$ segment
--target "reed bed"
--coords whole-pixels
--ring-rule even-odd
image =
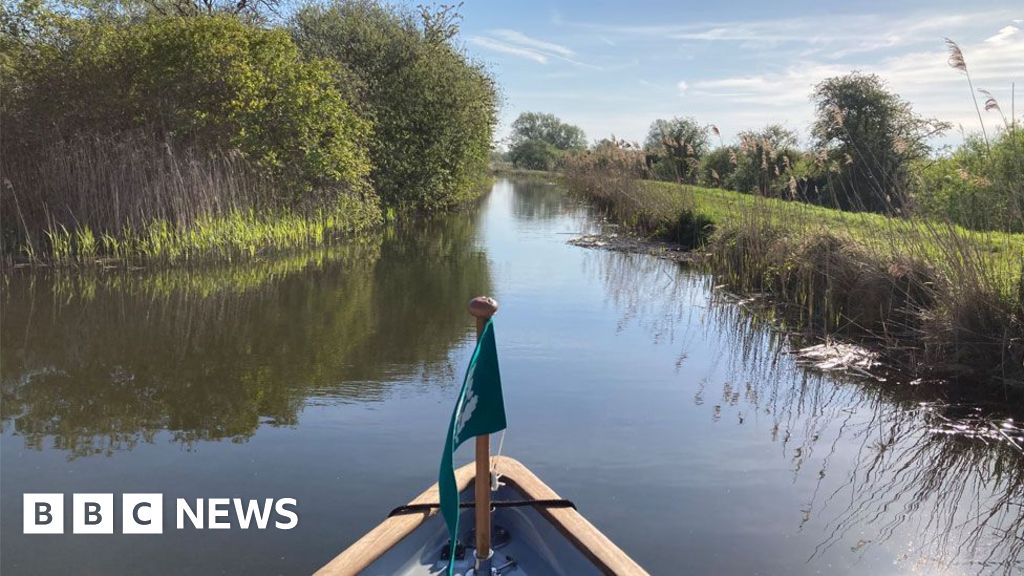
[[[717,282],[736,292],[766,294],[781,308],[794,328],[822,336],[842,335],[883,350],[888,360],[912,377],[940,377],[984,387],[970,386],[972,396],[981,389],[999,399],[1024,390],[1024,234],[972,231],[944,222],[837,210],[809,204],[721,190],[642,180],[641,155],[620,144],[610,151],[584,154],[570,165],[565,174],[570,189],[601,206],[612,220],[625,224],[645,236],[671,240],[697,250],[702,265],[715,275]]]
[[[321,194],[317,202],[291,203],[273,183],[237,152],[221,153],[176,147],[143,131],[114,136],[59,140],[42,147],[6,146],[3,153],[2,236],[6,265],[18,261],[59,265],[75,265],[111,259],[126,260],[141,259],[171,262],[209,257],[227,258],[254,255],[270,249],[288,249],[322,244],[334,236],[350,234],[376,224],[382,218],[376,198],[368,194]]]

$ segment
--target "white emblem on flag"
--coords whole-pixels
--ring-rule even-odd
[[[466,425],[471,419],[478,403],[478,397],[475,393],[475,388],[473,387],[472,376],[470,376],[467,386],[466,394],[456,427],[455,434],[456,443],[463,441],[462,433]]]

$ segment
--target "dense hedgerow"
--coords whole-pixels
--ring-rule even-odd
[[[296,42],[310,57],[331,59],[344,69],[337,77],[342,89],[349,90],[348,82],[362,113],[372,120],[374,127],[368,150],[373,161],[372,183],[386,205],[430,211],[456,205],[479,194],[487,168],[496,116],[497,94],[494,82],[482,66],[471,61],[452,43],[457,31],[457,15],[446,7],[433,12],[425,8],[417,15],[370,1],[339,1],[323,6],[307,6],[298,11],[289,25]]]
[[[969,137],[965,143],[947,155],[921,162],[913,196],[915,211],[934,218],[947,218],[960,225],[978,230],[999,230],[1013,232],[1024,232],[1024,130],[1011,126],[997,136],[988,146],[980,136]]]
[[[227,14],[205,17],[151,17],[140,22],[105,20],[67,20],[44,39],[26,39],[12,68],[11,100],[4,105],[5,146],[43,147],[57,140],[83,136],[110,135],[141,128],[177,146],[213,151],[239,150],[246,158],[276,180],[283,201],[302,202],[329,192],[362,190],[370,167],[364,145],[370,129],[336,91],[330,62],[304,59],[285,31],[260,29]]]
[[[496,87],[487,72],[454,46],[458,16],[452,8],[424,9],[417,15],[387,5],[357,1],[299,9],[290,26],[268,24],[251,3],[215,3],[165,15],[160,5],[51,3],[23,0],[0,13],[0,120],[2,124],[2,243],[7,257],[58,260],[67,255],[66,238],[108,238],[94,254],[167,224],[171,235],[194,236],[196,223],[241,213],[254,214],[253,223],[308,218],[315,233],[292,235],[314,244],[333,234],[365,228],[386,206],[429,210],[449,209],[482,191],[496,116]],[[89,243],[81,250],[71,247],[77,261],[95,252]]]

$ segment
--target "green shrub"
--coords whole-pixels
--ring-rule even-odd
[[[791,172],[800,155],[796,148],[797,139],[794,133],[777,124],[770,125],[759,131],[741,131],[738,159],[732,178],[734,189],[741,192],[756,193],[763,196],[793,198],[796,194],[796,183]]]
[[[947,219],[966,227],[981,230],[999,230],[1024,233],[1024,131],[1008,129],[995,138],[990,148],[982,138],[973,135],[949,155],[919,163],[913,199],[915,208],[918,212],[934,218]]]
[[[226,14],[199,18],[155,17],[136,22],[105,20],[65,20],[50,37],[25,45],[15,66],[13,101],[5,104],[4,117],[9,138],[29,146],[42,145],[56,137],[114,134],[133,129],[145,129],[180,146],[214,151],[237,150],[279,182],[280,200],[298,207],[313,200],[322,201],[350,191],[366,191],[364,180],[370,168],[364,145],[370,130],[333,87],[335,75],[329,62],[304,60],[286,32],[256,28]]]
[[[700,161],[699,182],[702,186],[736,190],[733,178],[738,162],[739,147],[729,145],[716,148],[704,156]]]
[[[698,124],[693,118],[673,118],[669,120],[657,119],[651,124],[644,147],[648,155],[647,162],[655,179],[687,183],[697,183],[701,158],[705,155],[708,149],[708,128]]]
[[[548,142],[538,139],[530,139],[518,143],[511,148],[509,154],[514,167],[530,170],[541,170],[546,171],[555,169],[558,165],[564,152]]]
[[[477,194],[485,178],[496,115],[497,94],[493,80],[480,65],[472,62],[451,42],[457,31],[454,13],[447,7],[431,13],[424,8],[418,19],[410,13],[370,1],[338,1],[325,6],[308,6],[299,10],[290,22],[294,40],[308,56],[333,59],[345,70],[335,75],[342,88],[356,94],[361,112],[373,120],[374,130],[369,146],[373,163],[372,180],[383,201],[388,205],[432,211],[461,203]]]

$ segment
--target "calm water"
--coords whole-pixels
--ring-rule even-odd
[[[310,573],[379,522],[385,513],[433,484],[455,389],[472,346],[472,323],[464,304],[475,294],[492,294],[502,305],[495,322],[510,425],[503,452],[521,460],[654,574],[963,574],[1022,571],[1024,464],[1010,448],[933,432],[941,410],[897,403],[862,385],[813,374],[793,365],[786,340],[717,295],[709,278],[649,257],[590,251],[565,244],[571,234],[592,229],[595,221],[552,184],[500,181],[478,210],[394,230],[355,245],[246,265],[158,273],[142,270],[82,276],[17,276],[2,287],[2,573],[6,574]],[[22,536],[21,512],[23,492],[156,492],[175,497],[297,498],[300,523],[295,530],[173,530],[173,510],[166,510],[162,536]]]

